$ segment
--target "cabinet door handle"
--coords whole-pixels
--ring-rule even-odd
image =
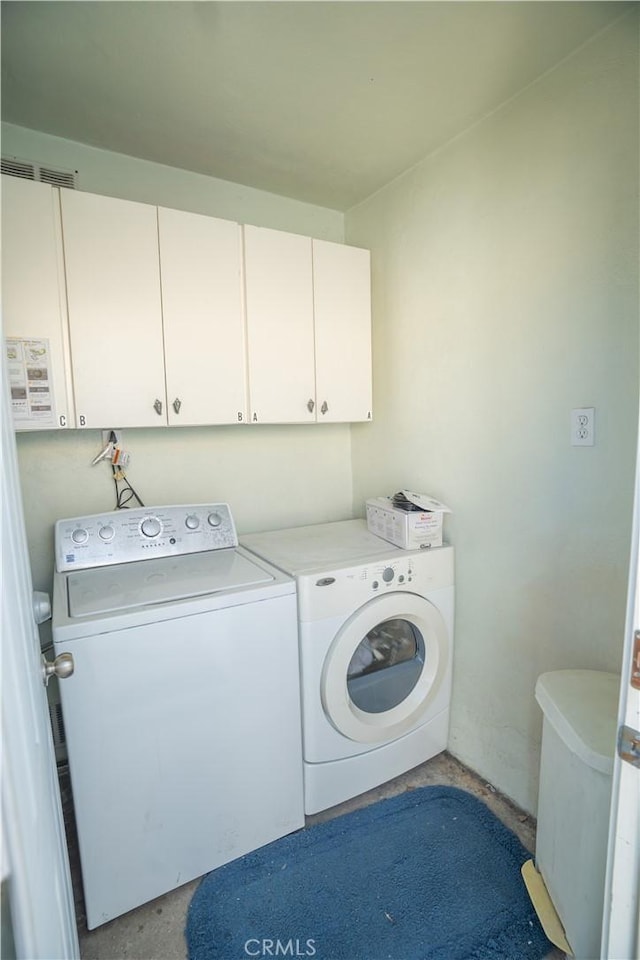
[[[321,408],[321,412],[323,415],[327,413],[329,408],[327,403],[325,399],[322,404],[320,410]]]
[[[162,414],[163,405],[161,401],[158,399],[156,399],[153,405],[154,409],[159,416],[163,415]]]
[[[315,405],[315,403],[313,399],[309,399],[307,403],[307,407],[309,411],[309,412],[313,412]]]
[[[173,402],[173,408],[176,414],[179,414],[180,409],[182,404],[181,400],[177,397]]]

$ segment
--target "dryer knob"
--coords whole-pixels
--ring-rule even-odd
[[[220,526],[222,522],[222,518],[221,518],[220,514],[214,512],[214,513],[209,514],[208,518],[208,522],[210,526],[215,528]]]
[[[200,524],[200,519],[195,515],[191,514],[186,517],[185,522],[185,526],[190,530],[197,530]]]
[[[388,567],[383,570],[382,577],[386,583],[390,583],[394,579],[395,573],[392,567]]]

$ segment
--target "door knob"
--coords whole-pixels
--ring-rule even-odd
[[[32,597],[33,613],[36,624],[43,623],[51,618],[51,605],[49,595],[45,592],[37,591],[33,591]]]
[[[44,655],[42,655],[42,674],[45,687],[47,686],[50,678],[54,675],[60,679],[64,679],[72,675],[75,669],[73,657],[71,653],[65,652],[59,655],[52,661],[47,661]]]

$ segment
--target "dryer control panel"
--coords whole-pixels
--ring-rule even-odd
[[[172,556],[237,547],[238,541],[235,526],[228,504],[214,503],[127,509],[89,516],[59,520],[55,526],[55,546],[56,568],[59,572]]]
[[[297,577],[299,617],[302,622],[343,615],[348,615],[381,597],[395,595],[400,609],[403,605],[402,594],[414,594],[424,598],[443,588],[452,588],[454,584],[453,547],[446,545],[425,550],[405,551],[367,563],[341,567],[304,574]]]

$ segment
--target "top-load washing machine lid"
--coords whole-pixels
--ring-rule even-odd
[[[405,551],[370,533],[365,520],[353,520],[305,526],[243,536],[241,541],[243,546],[272,563],[290,575],[299,575],[329,568],[346,566],[361,560],[365,562],[379,557],[392,557],[396,555],[407,555]]]
[[[275,578],[266,570],[232,548],[181,556],[140,561],[73,572],[67,575],[69,615],[74,618],[134,609],[140,607],[273,583]]]

